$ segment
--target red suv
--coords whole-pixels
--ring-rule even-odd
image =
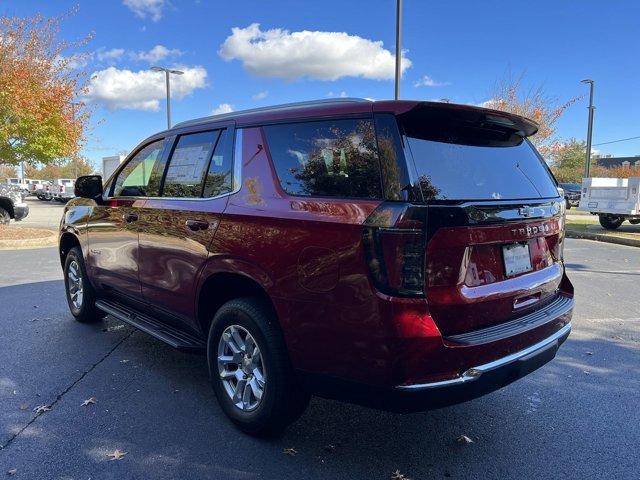
[[[538,131],[535,122],[503,112],[444,103],[342,99],[285,105],[231,113],[181,123],[142,142],[104,184],[99,176],[80,177],[75,185],[77,198],[67,204],[61,224],[59,248],[69,306],[76,320],[84,322],[111,315],[182,350],[206,352],[212,384],[223,411],[244,431],[255,434],[277,433],[303,412],[311,394],[399,412],[425,410],[472,399],[507,385],[551,360],[569,333],[574,299],[563,264],[564,201],[546,164],[526,138]]]

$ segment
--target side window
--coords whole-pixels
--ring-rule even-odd
[[[380,169],[374,128],[371,120],[359,119],[332,120],[281,125],[274,125],[263,127],[266,135],[273,163],[282,187],[286,192],[295,195],[367,198],[381,198],[381,186]]]
[[[128,162],[125,166],[119,173],[113,184],[112,196],[157,196],[159,193],[159,189],[162,176],[163,166],[161,160],[164,140],[158,140],[146,146],[141,150],[132,158]]]
[[[164,181],[163,196],[168,197],[201,197],[204,177],[220,132],[219,130],[181,135],[171,156]]]
[[[215,147],[215,151],[212,157],[206,177],[204,191],[204,197],[213,197],[227,193],[232,192],[232,172],[233,168],[232,155],[232,141],[231,134],[228,129],[221,131],[218,141]]]

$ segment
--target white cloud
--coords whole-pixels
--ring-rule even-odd
[[[145,61],[151,64],[156,63],[166,58],[180,56],[183,52],[178,49],[169,49],[162,45],[155,45],[151,50],[147,51],[130,52],[129,55],[131,59],[141,61]]]
[[[327,97],[332,98],[347,98],[348,96],[345,90],[338,93],[333,93],[335,92],[331,91],[327,94]]]
[[[88,85],[86,97],[88,101],[103,103],[108,109],[158,110],[160,101],[165,99],[165,75],[148,70],[135,71],[111,67],[93,73]],[[190,94],[195,90],[206,85],[207,72],[203,67],[198,66],[190,68],[182,67],[183,75],[171,75],[171,93],[172,99],[180,99]]]
[[[265,99],[268,95],[268,91],[262,91],[252,96],[252,99],[255,100],[260,100]]]
[[[121,48],[115,48],[108,50],[100,49],[96,51],[96,56],[99,61],[113,61],[118,60],[125,54],[125,50]]]
[[[425,75],[414,83],[414,87],[436,87],[447,86],[451,84],[450,82],[440,82],[433,79],[427,75]]]
[[[245,28],[235,27],[220,48],[218,54],[225,60],[240,60],[247,71],[258,76],[291,79],[306,77],[319,80],[334,80],[344,77],[359,77],[381,80],[393,79],[395,70],[395,55],[383,47],[383,42],[370,40],[343,32],[301,31],[296,32],[280,29],[262,31],[258,22]],[[411,61],[403,56],[402,71],[411,66]]]
[[[211,111],[210,115],[216,115],[228,113],[234,111],[233,106],[227,103],[221,103],[215,108]]]
[[[123,0],[123,4],[136,14],[139,17],[144,19],[148,17],[153,21],[156,22],[162,18],[163,10],[167,3],[165,0]]]

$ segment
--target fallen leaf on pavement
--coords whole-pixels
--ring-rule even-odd
[[[399,470],[397,470],[392,474],[391,479],[392,480],[410,480],[409,478],[399,472]]]
[[[465,435],[462,435],[457,438],[457,443],[462,445],[467,444],[474,443],[474,441],[469,437]]]
[[[593,354],[593,352],[589,351],[588,351],[584,353],[587,354],[585,355],[592,356]]]
[[[11,469],[7,471],[7,475],[15,475],[17,473],[17,469],[13,468],[14,469]]]
[[[110,459],[110,461],[115,460],[119,460],[123,458],[128,452],[124,452],[119,450],[118,448],[111,453],[107,454],[107,458],[108,456]]]
[[[283,449],[283,454],[294,456],[298,453],[296,449],[293,447],[289,448],[287,448]]]
[[[87,406],[91,404],[95,404],[97,401],[95,397],[90,397],[82,402],[81,406]]]
[[[26,410],[28,409],[28,405],[26,404],[21,404],[19,408],[21,409],[19,410]]]
[[[40,405],[36,407],[35,406],[34,411],[38,414],[43,413],[51,410],[51,407],[47,405]]]

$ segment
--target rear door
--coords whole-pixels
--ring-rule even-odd
[[[222,214],[226,207],[229,194],[232,190],[232,176],[233,124],[226,124],[204,131],[191,132],[178,135],[173,139],[173,145],[164,176],[162,191],[159,196],[148,199],[141,212],[139,227],[140,237],[140,278],[144,299],[162,313],[170,313],[190,324],[194,313],[196,283],[201,269],[211,252],[210,247]]]
[[[103,203],[94,208],[88,221],[89,265],[94,283],[98,288],[105,289],[130,297],[140,298],[141,292],[138,276],[139,253],[138,248],[139,219],[141,208],[144,204],[148,195],[158,195],[163,168],[163,150],[165,146],[164,138],[149,143],[138,150],[123,166],[106,189]]]
[[[468,116],[457,120],[455,111],[445,112],[441,123],[431,111],[423,117],[418,110],[398,117],[407,156],[412,168],[415,200],[428,205],[425,288],[431,314],[444,335],[456,335],[500,323],[521,316],[557,300],[564,273],[562,250],[564,219],[564,201],[558,197],[556,185],[546,165],[530,143],[509,129],[508,119],[492,118],[476,121]]]

